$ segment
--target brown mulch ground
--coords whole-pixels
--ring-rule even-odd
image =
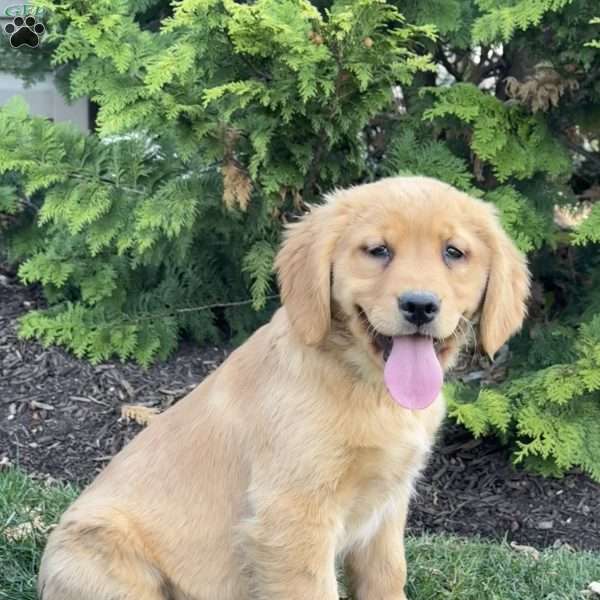
[[[35,288],[25,288],[17,284],[12,274],[0,266],[0,466],[8,460],[34,476],[83,483],[90,480],[122,446],[136,434],[141,426],[120,420],[121,405],[130,403],[165,409],[190,390],[225,358],[227,352],[219,348],[200,349],[185,344],[173,358],[146,371],[136,365],[110,362],[95,366],[75,358],[59,348],[45,349],[36,343],[19,340],[16,334],[16,318],[41,302]],[[418,494],[412,506],[409,525],[412,532],[450,532],[462,535],[479,535],[496,539],[503,538],[539,547],[566,544],[579,549],[600,549],[600,486],[581,473],[574,472],[560,480],[545,479],[515,470],[510,464],[506,451],[492,440],[474,441],[459,427],[449,425],[441,436],[428,469],[418,486]]]

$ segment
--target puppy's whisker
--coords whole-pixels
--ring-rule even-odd
[[[459,321],[459,326],[463,324],[466,326],[466,330],[465,334],[466,334],[470,341],[475,340],[476,336],[475,329],[473,324],[471,320],[466,318],[464,315],[461,315]]]

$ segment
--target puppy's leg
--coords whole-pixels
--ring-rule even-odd
[[[388,512],[376,533],[364,544],[359,543],[348,555],[348,565],[356,600],[406,600],[404,589],[406,581],[406,565],[404,547],[404,531],[407,513],[408,502],[406,498],[400,498],[393,509]]]
[[[339,600],[335,574],[335,551],[336,523],[334,517],[328,513],[326,506],[313,499],[289,498],[280,497],[257,512],[254,518],[244,524],[242,531],[244,552],[252,583],[251,594],[252,600]]]
[[[133,530],[101,525],[70,522],[59,526],[50,536],[42,560],[38,581],[38,593],[41,600],[174,600],[178,597],[169,582],[150,558],[142,541]]]

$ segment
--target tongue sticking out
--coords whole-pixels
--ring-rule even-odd
[[[384,375],[384,380],[388,390],[396,402],[407,409],[423,409],[429,406],[439,394],[443,383],[443,371],[435,353],[432,339],[424,336],[402,336],[393,338],[393,348],[385,364]]]

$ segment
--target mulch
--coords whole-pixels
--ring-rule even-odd
[[[80,485],[90,481],[103,467],[142,427],[121,417],[123,405],[132,404],[164,410],[190,391],[228,355],[225,348],[199,348],[185,342],[172,358],[146,370],[132,363],[108,362],[93,366],[56,347],[45,348],[35,342],[20,340],[17,336],[17,318],[32,309],[44,304],[38,289],[17,284],[13,272],[0,264],[0,465],[17,465],[36,478],[74,482]],[[440,532],[507,540],[540,548],[565,545],[572,548],[600,550],[600,485],[576,470],[561,479],[547,479],[515,469],[511,464],[508,452],[493,439],[474,440],[457,425],[447,425],[440,436],[429,465],[418,485],[409,520],[409,532]]]

